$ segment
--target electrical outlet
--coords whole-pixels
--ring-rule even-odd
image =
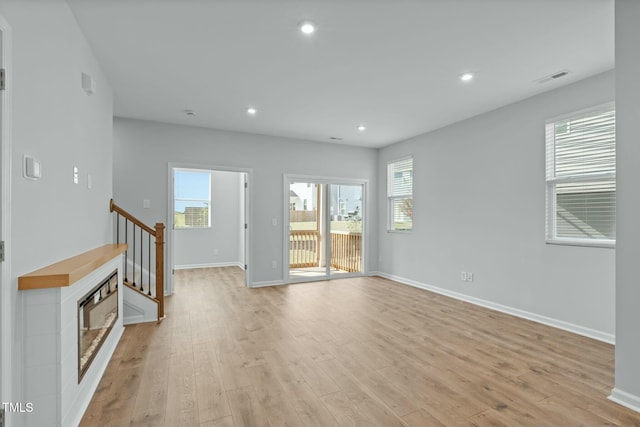
[[[461,281],[467,281],[467,273],[465,272],[461,272]]]
[[[272,263],[272,269],[277,269],[277,261],[273,260]]]
[[[469,282],[473,282],[473,276],[474,276],[472,272],[467,272],[467,281]]]

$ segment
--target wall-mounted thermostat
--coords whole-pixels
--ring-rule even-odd
[[[41,163],[33,157],[24,155],[23,175],[26,179],[35,180],[39,179],[41,176]]]

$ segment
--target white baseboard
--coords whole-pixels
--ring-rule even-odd
[[[610,400],[628,408],[637,412],[640,412],[640,397],[624,391],[614,388],[608,398]]]
[[[443,295],[456,299],[501,312],[564,330],[611,344],[615,344],[615,335],[574,324],[560,320],[544,316],[474,297],[412,280],[382,272],[376,271],[369,274],[373,276],[378,276],[404,284]]]
[[[229,267],[238,267],[244,270],[244,264],[237,262],[225,262],[221,263],[213,263],[201,264],[179,265],[175,265],[174,268],[175,270],[192,269],[210,268]]]
[[[250,289],[251,288],[256,288],[274,286],[284,285],[287,284],[280,280],[277,280],[273,281],[266,281],[256,282],[249,284]]]
[[[124,326],[127,326],[132,324],[143,323],[145,322],[144,315],[140,314],[138,315],[123,317],[123,322]]]

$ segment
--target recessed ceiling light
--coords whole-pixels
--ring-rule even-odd
[[[362,132],[366,130],[366,126],[362,125],[360,125],[357,127],[358,131],[361,131]]]
[[[312,34],[315,32],[316,28],[314,24],[312,22],[308,21],[304,21],[299,24],[299,28],[302,33],[308,35]]]
[[[257,109],[253,107],[248,107],[246,110],[247,114],[251,115],[255,115],[257,113]]]
[[[461,74],[459,78],[461,79],[460,80],[464,82],[468,82],[472,80],[474,77],[473,73],[468,72]]]

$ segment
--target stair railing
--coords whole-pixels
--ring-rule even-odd
[[[158,308],[158,321],[164,318],[164,237],[165,224],[157,222],[153,228],[145,224],[137,218],[119,206],[111,198],[110,203],[110,212],[116,212],[115,227],[116,243],[125,243],[129,246],[125,253],[124,274],[123,283],[157,302]],[[155,244],[152,245],[152,238]],[[152,270],[156,271],[152,275]]]

